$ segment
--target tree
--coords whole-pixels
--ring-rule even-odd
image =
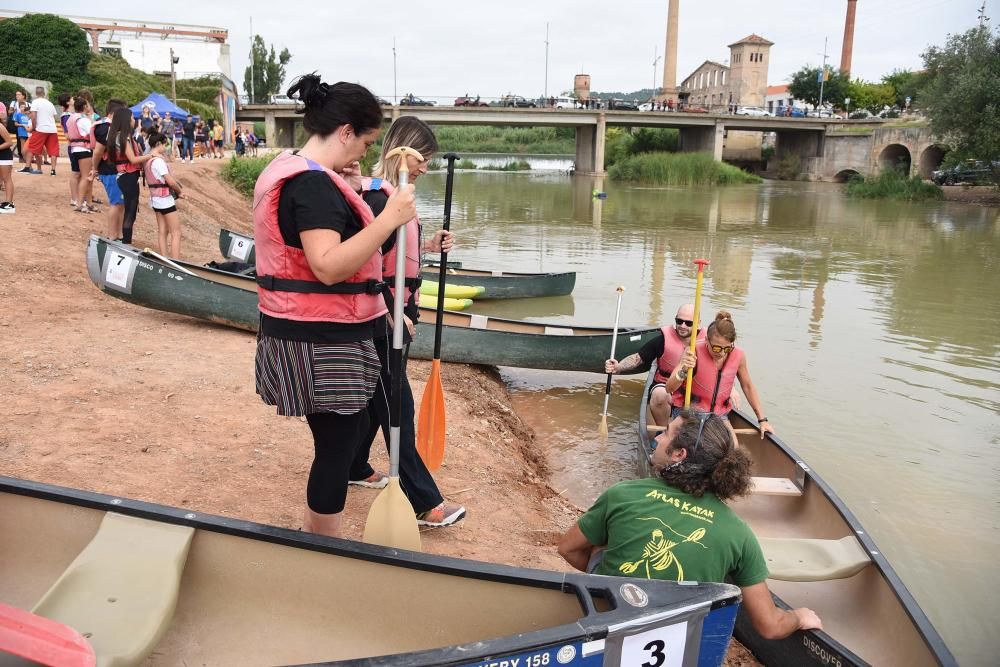
[[[280,90],[286,74],[286,67],[292,57],[287,48],[283,49],[280,54],[276,55],[273,44],[269,52],[263,38],[255,34],[251,50],[251,60],[252,66],[246,67],[244,79],[244,92],[249,96],[251,104],[263,104],[268,102],[271,95],[278,94]]]
[[[919,89],[926,84],[926,75],[922,72],[914,72],[907,70],[895,70],[890,74],[882,76],[882,83],[890,85],[894,88],[896,97],[895,105],[902,109],[906,107],[906,99],[910,97],[910,105],[914,106],[918,97]]]
[[[1000,32],[994,33],[985,25],[957,35],[950,35],[944,47],[931,46],[922,54],[927,74],[927,84],[920,92],[924,110],[930,118],[933,133],[948,142],[953,149],[948,156],[948,162],[954,162],[967,158],[1000,159]]]
[[[86,33],[71,21],[52,14],[28,14],[21,17],[0,20],[0,71],[8,75],[51,81],[55,92],[73,92],[83,82],[87,66],[92,55]]]
[[[896,91],[893,86],[885,83],[875,84],[858,79],[849,84],[846,96],[851,98],[851,108],[864,109],[876,115],[886,107],[895,104],[896,96]]]
[[[789,91],[793,98],[804,101],[815,106],[819,104],[821,86],[819,80],[820,68],[811,67],[807,65],[792,75]],[[828,102],[833,105],[842,106],[844,98],[848,97],[849,81],[841,72],[830,70],[827,79],[823,84],[823,98],[824,104]]]

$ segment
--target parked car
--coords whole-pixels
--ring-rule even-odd
[[[294,99],[282,94],[278,94],[276,95],[271,95],[269,98],[269,104],[288,105],[295,105],[298,101]]]
[[[381,97],[377,97],[377,99],[378,103],[382,106],[392,106],[392,102],[390,102]]]
[[[534,108],[537,106],[535,102],[518,95],[513,95],[509,94],[502,97],[500,101],[502,107]]]
[[[864,109],[858,109],[850,113],[849,119],[856,120],[862,120],[871,118],[874,116],[868,110]]]
[[[646,102],[638,105],[638,110],[642,112],[648,112],[653,110],[653,102]]]
[[[568,97],[556,97],[554,107],[557,109],[572,109],[576,108],[577,104],[575,99]]]
[[[475,98],[464,96],[456,98],[454,102],[454,106],[459,107],[484,107],[488,106],[488,102],[484,101],[477,95]]]
[[[932,181],[938,185],[954,185],[960,183],[985,184],[994,182],[995,174],[1000,174],[1000,161],[989,162],[982,160],[968,160],[951,168],[943,170],[937,170],[932,173]]]
[[[753,116],[763,116],[770,117],[774,115],[770,112],[760,107],[746,106],[737,107],[736,115]]]
[[[828,109],[822,109],[820,110],[814,110],[808,113],[808,117],[815,118],[833,118],[835,115],[832,110]]]
[[[777,117],[787,117],[802,118],[806,116],[805,110],[797,107],[779,106],[776,110],[774,115]]]
[[[401,105],[408,106],[434,106],[437,102],[424,100],[415,96],[411,93],[401,98]]]
[[[609,110],[632,111],[639,111],[639,107],[634,102],[626,101],[627,100],[610,99],[607,103],[607,107]]]

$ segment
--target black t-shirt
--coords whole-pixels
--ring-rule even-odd
[[[102,145],[107,149],[107,139],[110,128],[110,123],[103,122],[99,122],[94,125],[93,129],[96,142]],[[98,165],[97,173],[102,176],[113,176],[117,174],[117,170],[115,166],[111,161],[107,150],[105,150],[104,156]]]
[[[286,181],[279,196],[278,213],[279,228],[286,245],[297,248],[302,248],[300,232],[315,229],[329,229],[338,232],[344,242],[363,229],[362,223],[357,217],[343,195],[323,171],[306,171]],[[354,342],[373,338],[379,318],[365,323],[349,324],[326,322],[309,322],[277,318],[262,314],[261,332],[265,335],[284,339],[320,343]]]
[[[382,213],[388,201],[388,194],[382,190],[364,192],[363,199],[369,206],[376,217]],[[404,306],[404,313],[415,325],[419,318],[419,308],[416,303],[415,298],[412,294]],[[395,247],[397,234],[393,233],[386,239],[381,248],[383,255],[389,252]],[[393,309],[393,300],[390,293],[384,294],[387,307],[391,315]],[[404,329],[404,342],[410,342],[411,338]],[[379,332],[377,330],[376,338]],[[420,241],[418,238],[418,246]]]
[[[640,349],[638,353],[644,364],[649,364],[655,362],[659,357],[663,355],[665,342],[662,332],[657,336],[649,341]]]
[[[188,121],[183,124],[182,129],[184,137],[189,139],[193,141],[195,134],[195,123],[192,121]]]

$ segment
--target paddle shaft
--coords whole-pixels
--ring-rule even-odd
[[[440,263],[438,281],[438,292],[439,296],[436,309],[435,338],[434,337],[433,359],[440,359],[441,353],[441,342],[443,327],[444,294],[447,270],[447,252],[442,248],[440,255]],[[455,163],[459,156],[454,153],[447,153],[444,157],[447,161],[447,170],[443,222],[444,231],[450,231],[450,221],[452,204]]]
[[[694,320],[691,335],[689,348],[691,353],[695,354],[700,320],[700,309],[704,267],[709,263],[706,259],[696,259],[695,262],[698,268],[697,273],[696,290],[694,308]],[[684,408],[686,409],[690,407],[694,369],[688,369],[685,387],[685,391]]]
[[[616,346],[619,324],[622,299],[624,288],[618,287],[618,294],[617,303],[610,356],[611,360],[615,358]],[[601,415],[607,416],[609,400],[612,383],[612,373],[607,373],[603,411]]]
[[[406,254],[407,223],[398,227],[396,235],[396,248],[393,309],[393,339],[390,363],[391,396],[390,401],[390,456],[389,477],[398,477],[399,473],[400,430],[401,416],[402,352],[403,346]],[[408,183],[408,170],[406,166],[406,155],[401,158],[401,167],[399,173],[399,187],[404,188]]]

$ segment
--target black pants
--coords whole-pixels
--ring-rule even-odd
[[[369,410],[362,409],[353,414],[319,413],[307,415],[307,421],[313,434],[315,453],[307,485],[307,502],[309,509],[318,514],[331,514],[343,512],[347,494],[349,474],[352,462],[369,433]]]
[[[118,174],[117,179],[117,183],[122,194],[124,202],[123,234],[122,239],[125,243],[132,243],[133,227],[136,219],[139,202],[140,191],[139,184],[140,172],[123,172]]]
[[[428,511],[440,504],[443,499],[433,479],[416,450],[413,395],[406,374],[406,358],[404,354],[401,376],[400,467],[400,483],[416,513]],[[382,365],[378,387],[369,405],[370,423],[367,434],[357,451],[350,473],[350,480],[363,480],[374,472],[368,461],[371,446],[380,427],[388,450],[390,434],[389,405],[391,381],[388,359],[391,348],[391,337],[373,339]]]
[[[16,142],[16,150],[18,158],[22,163],[24,162],[23,149],[23,145],[26,140],[22,137],[18,136]]]

